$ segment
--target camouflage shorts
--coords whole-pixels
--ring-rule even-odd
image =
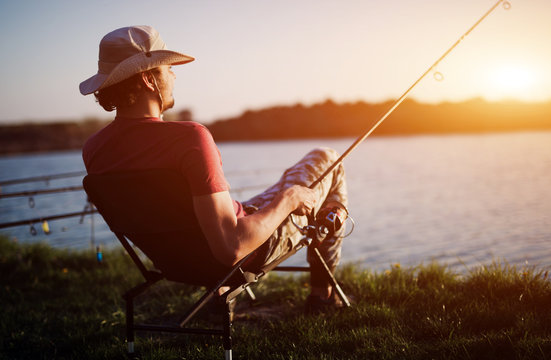
[[[328,148],[318,148],[311,151],[296,164],[286,170],[277,183],[273,185],[262,193],[242,203],[247,213],[254,209],[261,209],[270,203],[279,192],[293,185],[309,186],[331,165],[338,159],[339,155],[335,150]],[[316,213],[331,201],[337,201],[347,206],[347,195],[344,168],[341,163],[325,177],[314,189],[318,195],[315,209]],[[267,264],[288,252],[296,244],[300,241],[302,235],[292,223],[290,218],[287,218],[270,237],[264,246],[267,247],[264,263]],[[325,239],[318,249],[329,267],[334,271],[340,260],[342,239],[345,229],[344,225],[333,237]],[[307,218],[303,216],[294,216],[297,225],[303,226],[307,224]],[[308,252],[308,261],[312,264],[313,254]]]

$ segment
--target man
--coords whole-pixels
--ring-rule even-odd
[[[331,149],[317,149],[311,152],[297,164],[286,171],[279,182],[263,193],[243,203],[232,200],[222,169],[220,154],[208,130],[202,125],[192,122],[164,122],[161,118],[163,112],[174,106],[173,91],[175,77],[171,67],[195,60],[191,56],[168,50],[156,30],[148,26],[133,26],[115,30],[106,35],[100,42],[98,73],[80,84],[80,91],[84,95],[93,93],[101,106],[108,111],[116,110],[115,120],[89,139],[83,149],[83,159],[88,173],[95,174],[147,169],[173,169],[182,173],[188,182],[192,195],[194,212],[214,261],[229,267],[263,245],[263,263],[268,263],[283,254],[300,239],[300,234],[289,218],[289,214],[306,215],[313,211],[325,213],[332,211],[343,214],[347,201],[343,167],[339,166],[314,189],[307,188],[338,156]],[[341,304],[319,269],[313,269],[311,279],[312,291],[306,303],[310,308],[337,307]],[[339,262],[343,228],[338,223],[332,236],[322,242],[319,250],[333,271]],[[177,246],[186,246],[184,240]],[[303,216],[299,223],[306,223]],[[154,245],[149,247],[154,253]]]

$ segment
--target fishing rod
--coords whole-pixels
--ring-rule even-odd
[[[64,187],[52,189],[48,189],[34,190],[25,191],[9,193],[0,193],[0,198],[17,197],[22,197],[39,195],[46,194],[59,193],[64,192],[79,191],[83,190],[83,186],[70,186],[68,187]]]
[[[30,224],[40,222],[78,216],[84,217],[86,215],[90,215],[96,213],[97,211],[93,209],[86,209],[83,211],[45,217],[39,217],[35,218],[4,223],[0,223],[0,229]],[[0,198],[15,197],[21,197],[30,196],[31,198],[35,195],[49,194],[56,193],[74,191],[83,191],[83,186],[74,186],[72,187],[68,187],[52,189],[39,190],[25,191],[21,192],[0,194]],[[261,184],[257,185],[247,186],[231,189],[232,192],[237,193],[260,189],[264,189],[270,186],[272,184]],[[32,209],[34,206],[34,199],[28,203]]]
[[[59,193],[77,191],[81,191],[84,189],[83,186],[69,186],[65,187],[50,189],[46,189],[23,191],[19,192],[7,193],[0,193],[0,199],[4,198],[15,197],[23,197],[39,195]],[[232,188],[230,192],[238,193],[242,193],[240,192],[262,189],[268,188],[272,184],[259,184],[257,185],[253,185],[236,188]]]
[[[72,217],[81,217],[81,219],[86,215],[91,215],[97,213],[97,210],[90,208],[85,208],[85,210],[76,212],[54,215],[43,217],[38,217],[29,219],[10,222],[4,223],[0,223],[0,229],[19,226],[32,224],[37,223],[42,223],[46,221],[62,219]]]
[[[55,174],[24,178],[0,181],[0,187],[2,186],[18,184],[30,182],[37,182],[42,181],[49,182],[50,180],[63,178],[83,176],[87,175],[87,171],[78,171],[76,172],[72,172]],[[275,168],[268,168],[245,170],[234,170],[226,171],[224,175],[241,175],[249,173],[270,172],[278,172],[282,170],[274,167]]]
[[[0,186],[4,186],[8,185],[19,184],[29,182],[33,182],[44,181],[48,183],[50,180],[63,178],[72,177],[83,176],[87,174],[83,170],[78,172],[73,172],[41,176],[10,180],[0,181]]]
[[[385,114],[368,130],[356,140],[354,142],[332,165],[309,186],[310,190],[314,188],[334,169],[362,142],[375,131],[375,130],[404,100],[409,94],[426,75],[436,68],[439,63],[467,36],[491,13],[502,3],[505,10],[510,9],[511,5],[508,0],[499,0],[477,21],[439,58],[399,97]]]

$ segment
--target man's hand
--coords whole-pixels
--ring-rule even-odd
[[[294,185],[285,190],[283,194],[284,197],[289,197],[293,201],[295,205],[295,209],[292,213],[296,215],[307,215],[311,213],[315,206],[316,202],[316,198],[315,191],[306,187],[298,185]]]

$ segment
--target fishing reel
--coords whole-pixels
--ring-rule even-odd
[[[328,207],[321,209],[315,216],[313,212],[307,216],[308,222],[307,226],[301,226],[295,222],[293,215],[291,215],[291,220],[295,227],[304,235],[317,242],[321,242],[327,238],[333,236],[336,232],[342,228],[347,220],[350,220],[351,226],[352,226],[349,232],[341,237],[343,238],[349,236],[355,228],[355,222],[349,214],[347,209],[341,203],[341,206]]]
[[[320,231],[327,235],[332,234],[341,229],[345,222],[348,217],[348,210],[344,207],[335,206],[331,208],[328,207],[321,209],[316,216],[315,221]]]

